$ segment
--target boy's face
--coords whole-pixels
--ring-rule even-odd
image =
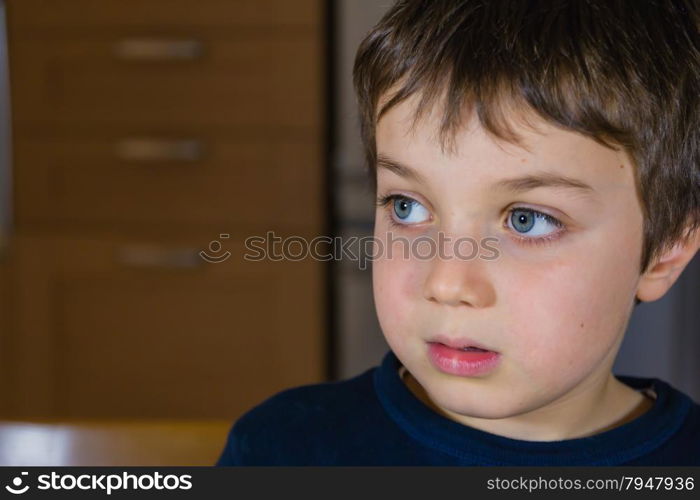
[[[438,117],[434,114],[418,122],[413,132],[409,131],[416,95],[391,109],[378,123],[376,135],[378,157],[399,163],[417,173],[423,182],[378,165],[377,196],[401,195],[376,211],[375,237],[384,244],[384,252],[373,263],[374,298],[381,327],[390,347],[438,407],[450,414],[479,420],[534,416],[544,419],[569,405],[572,414],[600,401],[611,383],[611,369],[634,303],[642,245],[642,209],[636,193],[631,160],[623,153],[610,150],[592,140],[530,117],[541,133],[516,126],[530,152],[508,143],[495,143],[474,118],[456,135],[456,154],[443,153],[437,139]],[[499,353],[499,362],[489,372],[473,375],[447,373],[430,360],[431,345],[439,336],[451,340],[469,339]],[[418,253],[403,259],[403,242],[395,242],[391,259],[387,257],[388,232],[394,239],[428,237],[438,243],[438,232],[452,240],[443,246],[444,255],[453,255],[453,240],[465,236],[483,244],[476,251],[486,258],[427,258],[428,244],[418,245]],[[520,183],[521,190],[494,187],[499,181],[537,174],[564,176],[590,186],[591,190]],[[468,243],[457,250],[464,256],[473,252]],[[535,212],[555,217],[561,227]]]

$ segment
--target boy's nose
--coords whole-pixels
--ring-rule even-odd
[[[452,306],[465,305],[477,308],[485,308],[494,304],[496,297],[495,291],[484,267],[485,263],[478,259],[464,260],[454,256],[446,259],[435,258],[429,263],[430,269],[424,284],[424,297],[428,300],[438,303]]]

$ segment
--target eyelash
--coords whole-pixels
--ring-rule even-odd
[[[556,218],[548,214],[526,207],[520,207],[516,206],[509,210],[504,227],[510,229],[507,225],[508,220],[516,210],[525,211],[529,212],[536,216],[544,219],[549,223],[560,229],[560,230],[550,235],[535,238],[513,235],[513,237],[519,244],[528,245],[543,245],[551,243],[561,237],[566,230],[566,225]],[[398,194],[391,194],[378,197],[376,202],[377,206],[382,207],[386,219],[392,228],[404,228],[409,225],[400,223],[396,221],[386,208],[390,203],[397,199],[402,199],[410,201],[417,201],[410,197]]]

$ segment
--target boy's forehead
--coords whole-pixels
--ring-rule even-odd
[[[375,117],[375,124],[379,127],[387,114],[392,113],[394,120],[399,119],[406,125],[410,127],[421,105],[420,113],[421,119],[417,121],[425,128],[433,129],[440,126],[446,118],[449,110],[453,116],[448,121],[457,123],[456,130],[461,131],[480,125],[476,111],[477,107],[488,108],[488,115],[499,122],[497,128],[504,131],[508,129],[528,127],[537,130],[538,124],[544,126],[548,124],[521,96],[501,94],[493,97],[488,102],[477,102],[464,95],[458,114],[448,101],[447,88],[444,84],[436,93],[425,96],[423,90],[414,91],[398,103],[385,110],[385,106],[396,94],[400,92],[403,81],[399,81],[388,90],[380,95],[376,108]],[[385,112],[379,117],[379,112]]]
[[[377,152],[377,173],[390,171],[400,176],[424,183],[439,175],[438,168],[448,166],[444,174],[448,179],[468,170],[475,174],[483,174],[484,180],[488,179],[490,185],[498,185],[510,191],[522,191],[544,186],[569,187],[583,195],[630,187],[630,159],[621,151],[614,151],[585,136],[556,126],[533,114],[522,113],[512,114],[509,125],[520,140],[520,144],[500,139],[487,132],[474,112],[455,133],[454,148],[452,152],[444,150],[441,146],[439,130],[440,113],[430,108],[423,117],[414,123],[415,100],[412,96],[389,109],[379,121],[376,130]],[[479,180],[475,176],[471,181]]]
[[[449,143],[446,148],[446,138],[440,133],[440,122],[432,109],[416,121],[414,110],[409,102],[402,102],[387,111],[377,124],[376,132],[377,152],[377,159],[394,161],[419,170],[433,170],[429,167],[444,163],[460,162],[465,165],[480,163],[486,156],[502,164],[501,155],[526,158],[530,155],[525,148],[530,149],[526,142],[521,142],[523,147],[502,141],[490,136],[474,116],[462,123],[447,139]],[[378,167],[386,166],[388,162],[378,161]],[[495,147],[499,150],[497,156],[493,156]]]
[[[453,134],[440,132],[444,116],[443,97],[439,97],[418,117],[417,107],[421,97],[420,93],[415,93],[387,110],[377,122],[376,129],[376,139],[379,144],[389,142],[415,144],[417,140],[439,147],[448,156],[459,153],[458,143],[473,141],[492,142],[501,149],[512,154],[529,153],[531,143],[536,144],[553,134],[555,139],[560,130],[543,119],[532,110],[515,104],[501,103],[502,114],[495,115],[501,120],[499,129],[512,136],[510,141],[489,132],[479,120],[477,113],[465,106],[461,112],[459,124]],[[379,103],[380,109],[389,99],[391,94],[385,94]],[[442,147],[451,140],[455,148]]]

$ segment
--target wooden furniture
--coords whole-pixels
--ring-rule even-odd
[[[203,466],[214,465],[224,447],[231,423],[226,420],[73,420],[60,421],[47,420],[43,421],[0,421],[0,466]]]
[[[10,288],[11,283],[10,270],[5,253],[6,249],[4,247],[0,254],[0,391],[5,397],[0,398],[0,414],[4,415],[9,413],[9,402],[7,396],[13,390],[9,385],[9,376],[10,372],[8,366],[10,358],[8,350],[8,335],[12,328],[11,320],[12,306],[10,300],[12,296]]]
[[[7,275],[11,277],[12,328],[4,332],[7,397],[4,413],[13,418],[233,418],[283,388],[322,381],[326,374],[325,264],[317,260],[252,262],[244,260],[246,237],[274,232],[282,238],[294,235],[307,239],[325,233],[324,3],[319,0],[7,0],[13,136],[14,229]]]

